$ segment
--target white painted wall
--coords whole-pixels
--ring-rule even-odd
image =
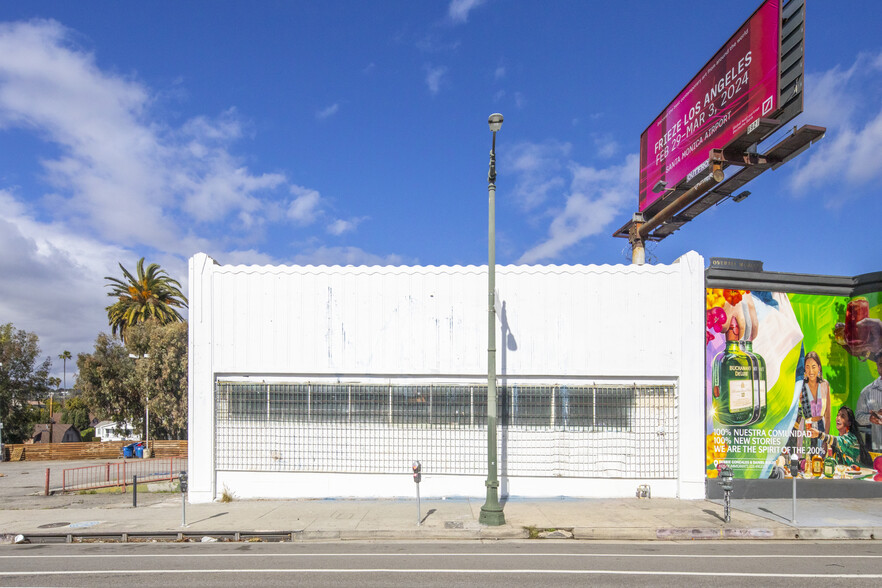
[[[201,252],[190,259],[190,354],[189,425],[190,501],[214,500],[227,482],[239,496],[337,495],[332,488],[356,488],[371,495],[398,495],[390,489],[399,483],[380,476],[370,484],[357,475],[358,483],[326,485],[324,474],[235,473],[214,471],[213,422],[213,384],[216,377],[249,376],[295,380],[366,378],[486,381],[487,341],[487,267],[365,267],[221,266]],[[703,383],[704,349],[704,261],[696,252],[689,252],[672,265],[566,266],[498,266],[496,275],[500,311],[497,341],[497,370],[501,379],[623,383],[677,383],[680,390],[680,466],[678,478],[667,485],[653,482],[655,496],[704,497]],[[603,487],[609,496],[633,495],[637,483],[578,479],[528,480],[511,477],[502,484],[512,495],[587,496]],[[483,484],[453,476],[439,495],[483,494]]]

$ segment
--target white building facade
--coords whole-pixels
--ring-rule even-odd
[[[131,422],[126,421],[121,424],[114,421],[100,421],[95,427],[95,437],[100,438],[102,442],[131,440],[140,441],[141,439],[140,435],[134,433],[134,428]]]
[[[367,267],[223,266],[201,253],[190,259],[189,497],[193,503],[215,500],[225,488],[241,498],[348,497],[413,496],[410,462],[422,461],[422,496],[484,496],[487,467],[486,415],[488,291],[486,267]],[[705,497],[704,380],[704,261],[692,251],[670,265],[568,266],[497,266],[497,366],[500,415],[498,450],[501,494],[514,497],[633,497],[638,485],[649,484],[653,495],[693,499]]]

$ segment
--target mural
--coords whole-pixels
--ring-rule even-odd
[[[878,365],[882,360],[882,293],[877,292],[855,297],[827,296],[760,291],[707,289],[706,362],[706,464],[708,477],[716,477],[718,464],[727,463],[736,478],[751,479],[790,478],[790,456],[795,453],[799,458],[801,477],[827,479],[859,479],[882,482],[882,385]]]

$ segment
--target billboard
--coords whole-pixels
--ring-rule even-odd
[[[639,211],[643,212],[661,198],[665,190],[656,188],[662,185],[670,189],[700,173],[708,165],[709,149],[722,148],[732,139],[743,133],[751,123],[774,112],[779,106],[779,83],[781,4],[783,0],[766,0],[640,136]]]
[[[882,481],[882,385],[878,364],[872,360],[882,332],[882,292],[872,292],[855,297],[759,291],[707,289],[706,378],[706,459],[707,477],[717,477],[717,464],[728,464],[737,479],[790,479],[790,455],[798,455],[801,477],[832,480],[843,479]],[[867,341],[875,350],[869,353],[863,346]]]

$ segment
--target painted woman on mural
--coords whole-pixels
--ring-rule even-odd
[[[837,413],[835,425],[839,435],[835,436],[823,434],[819,436],[831,448],[837,463],[849,466],[858,466],[871,467],[872,460],[862,438],[854,412],[848,406],[842,406]]]
[[[829,429],[831,414],[829,383],[823,379],[821,360],[816,352],[812,351],[806,354],[804,364],[804,376],[801,387],[797,387],[799,408],[795,427],[797,431],[803,431],[803,437],[796,438],[803,441],[803,446],[807,445],[811,447],[811,454],[823,454],[823,437],[829,433]]]

